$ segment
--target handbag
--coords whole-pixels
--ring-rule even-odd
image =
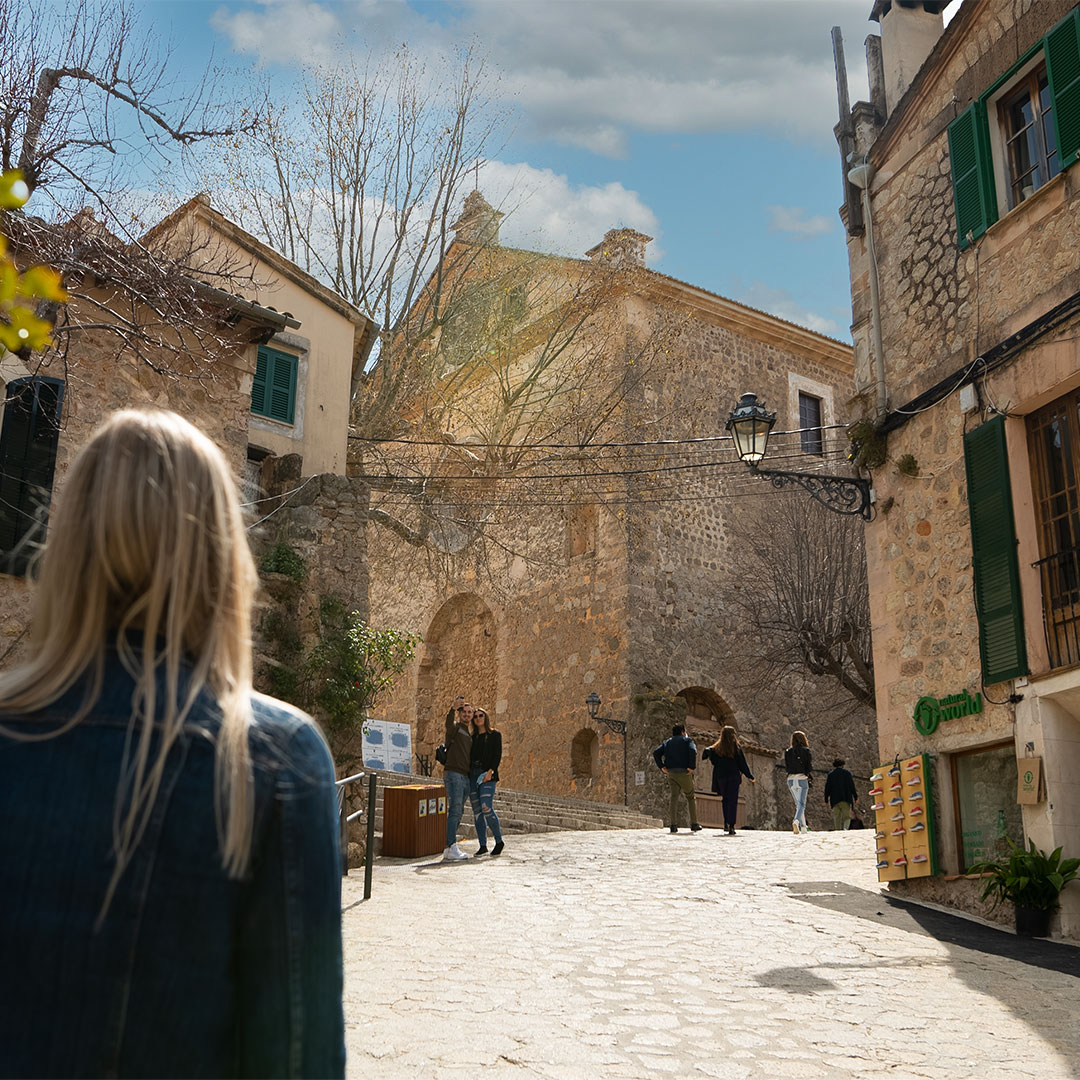
[[[445,743],[438,745],[435,750],[435,757],[437,762],[445,766],[448,758],[448,749]]]

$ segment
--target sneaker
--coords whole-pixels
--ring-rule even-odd
[[[442,861],[447,862],[466,860],[469,856],[465,852],[461,850],[457,843],[445,848]]]
[[[890,791],[900,791],[903,785],[900,780],[896,780],[893,784],[890,785]]]
[[[792,830],[794,834],[798,835],[800,831],[799,823],[797,820],[793,820],[792,825]]]
[[[919,800],[923,799],[924,795],[922,791],[916,791],[909,794],[909,800]]]
[[[884,854],[888,850],[886,846],[881,846],[876,848],[876,854]]]
[[[917,786],[921,784],[921,777],[911,777],[907,782],[907,786]]]
[[[903,811],[900,811],[890,817],[892,821],[902,821],[905,815]]]
[[[475,852],[474,857],[479,857],[488,854],[488,849],[485,844],[485,846],[481,847]]]
[[[676,833],[678,832],[678,828],[674,825],[669,828],[669,832],[672,833]]]
[[[924,822],[917,822],[912,826],[910,831],[915,832],[925,831],[926,826]]]
[[[928,856],[924,854],[918,854],[913,857],[912,861],[916,863],[923,863],[928,861]]]
[[[903,797],[897,796],[889,800],[889,806],[900,806],[903,802]]]
[[[893,832],[890,834],[895,837],[896,836],[900,836],[906,834],[906,829],[902,825],[891,831]]]
[[[906,770],[911,771],[921,768],[921,761],[915,760],[910,762],[905,766]]]
[[[883,831],[879,831],[874,833],[874,839],[881,839],[885,838],[887,834]]]
[[[908,816],[921,816],[925,813],[923,807],[918,806],[911,808],[908,812]]]
[[[871,781],[878,781],[882,779],[884,775],[880,772],[877,772],[870,777]]]
[[[811,831],[810,827],[806,825],[802,825],[800,831],[805,834],[806,833],[810,833]]]
[[[690,831],[693,832],[702,831],[702,826],[698,823],[693,823],[690,827]]]
[[[503,841],[499,839],[495,844],[490,855],[493,857],[500,856],[506,846]]]
[[[899,765],[895,763],[888,771],[888,776],[898,776],[901,771]]]
[[[879,811],[885,809],[885,803],[875,803],[869,808],[873,811]]]
[[[887,860],[882,860],[877,863],[876,866],[877,869],[884,869],[889,867],[889,864]]]
[[[875,797],[883,794],[883,788],[878,787],[871,789],[868,793],[870,797]]]
[[[894,861],[894,866],[906,866],[908,861],[906,857],[902,855]]]

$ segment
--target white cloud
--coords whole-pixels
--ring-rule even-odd
[[[579,257],[602,239],[607,230],[617,227],[631,227],[653,237],[655,241],[646,248],[647,262],[654,263],[664,255],[659,246],[660,230],[658,218],[637,193],[616,182],[595,186],[571,184],[565,175],[523,163],[489,161],[480,166],[479,186],[488,200],[506,214],[500,230],[500,240],[504,245]]]
[[[733,298],[747,305],[831,337],[847,340],[848,336],[846,329],[835,320],[821,315],[799,304],[788,290],[770,286],[760,281],[755,281],[744,287],[738,284]]]
[[[834,224],[832,218],[824,215],[815,215],[807,218],[805,207],[792,207],[773,205],[765,208],[769,215],[769,231],[790,234],[795,240],[807,240],[833,232]]]
[[[341,28],[348,48],[360,53],[387,51],[407,42],[414,55],[438,58],[467,42],[476,40],[501,75],[495,93],[521,109],[524,133],[553,139],[611,157],[624,156],[630,133],[757,131],[830,146],[838,112],[829,27],[840,24],[845,31],[852,98],[866,97],[861,41],[874,26],[866,22],[868,0],[673,0],[646,3],[629,0],[578,0],[574,3],[467,0],[435,8],[437,20],[399,0],[364,0],[339,6],[307,0],[262,1],[262,7],[218,11],[212,23],[239,50],[279,64],[326,59]]]

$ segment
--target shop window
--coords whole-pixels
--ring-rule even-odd
[[[1014,745],[1009,743],[952,755],[952,772],[959,854],[962,873],[975,862],[1009,852],[1009,839],[1021,845],[1024,839],[1021,811],[1016,799],[1018,776]]]
[[[574,779],[590,779],[597,775],[599,760],[599,741],[595,732],[588,729],[581,729],[573,739],[571,747],[571,774]]]
[[[44,542],[56,460],[65,383],[58,378],[28,377],[13,380],[7,384],[0,434],[0,572],[22,575],[27,572],[32,558]]]
[[[1005,212],[1021,203],[1061,171],[1075,162],[1080,151],[1080,10],[1075,9],[949,125],[948,140],[958,237],[962,249],[978,238]]]

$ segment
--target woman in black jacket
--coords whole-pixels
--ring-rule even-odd
[[[477,856],[487,853],[487,831],[490,830],[495,842],[491,852],[492,856],[500,855],[504,849],[500,823],[493,804],[502,750],[502,741],[500,732],[492,728],[488,715],[484,709],[475,707],[472,724],[473,739],[470,761],[470,796],[479,846]]]
[[[725,725],[716,741],[702,752],[702,760],[711,760],[713,765],[712,791],[721,796],[725,831],[728,835],[735,835],[739,792],[743,774],[752,782],[756,782],[737,739],[734,726]]]
[[[792,824],[793,833],[808,832],[805,816],[805,810],[809,786],[811,782],[812,758],[806,734],[800,730],[792,733],[791,744],[785,751],[785,766],[788,786],[795,804],[795,814]]]

